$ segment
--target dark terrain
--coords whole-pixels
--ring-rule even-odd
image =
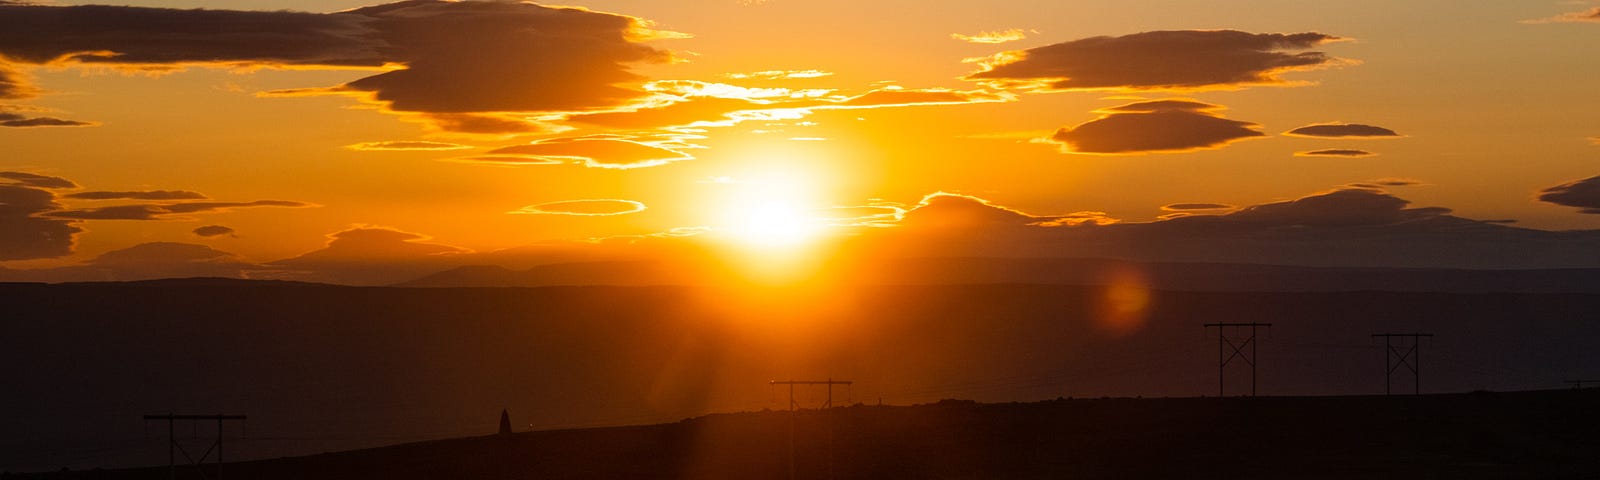
[[[829,410],[807,410],[795,415],[794,479],[878,479],[1241,478],[1302,479],[1431,478],[1472,479],[1535,478],[1593,478],[1600,473],[1600,408],[1600,390],[1386,397],[1312,397],[1201,399],[1087,399],[1005,404],[947,401],[911,407],[854,406]],[[660,425],[490,435],[302,457],[225,464],[226,479],[534,479],[538,478],[731,479],[789,479],[790,414],[785,411],[713,415]],[[169,471],[163,468],[22,475],[33,480],[105,479],[118,480],[166,479]],[[178,478],[199,478],[190,466]]]
[[[1216,396],[1218,342],[1212,322],[1272,322],[1257,339],[1259,392],[1271,396],[1368,395],[1384,393],[1384,346],[1371,333],[1422,331],[1438,335],[1420,345],[1423,393],[1563,389],[1565,380],[1600,378],[1600,295],[1567,293],[1259,292],[1128,291],[1117,287],[1025,284],[814,287],[803,289],[688,287],[385,288],[238,281],[184,280],[101,284],[0,284],[0,408],[0,472],[79,470],[165,464],[165,425],[140,420],[146,413],[246,414],[248,425],[227,425],[228,459],[247,461],[486,434],[501,409],[509,409],[516,430],[661,423],[718,412],[787,408],[786,391],[769,388],[768,380],[835,378],[856,383],[835,393],[836,404],[919,404],[957,397],[985,402],[1036,401],[1059,398]],[[1215,442],[1185,436],[1238,428],[1261,428],[1251,441],[1269,448],[1368,448],[1306,437],[1291,446],[1262,440],[1298,434],[1321,417],[1295,408],[1273,417],[1230,417],[1201,407],[1183,407],[1176,430],[1127,430],[1137,438],[1120,444],[1117,435],[1048,441],[1158,446],[1188,438],[1172,456]],[[1326,426],[1361,425],[1355,442],[1382,442],[1392,426],[1418,421],[1392,416],[1372,424],[1350,418]],[[1250,371],[1236,359],[1225,374],[1228,396],[1249,393]],[[179,424],[178,431],[198,457],[216,426]],[[1509,422],[1533,422],[1531,406],[1484,413]],[[1128,407],[1143,412],[1133,417],[1094,414],[1108,422],[1140,422],[1166,407]],[[825,401],[820,387],[796,390],[801,406],[814,409]],[[1351,399],[1350,413],[1409,404]],[[1411,393],[1414,379],[1402,369],[1393,382],[1395,393]],[[1544,445],[1529,439],[1534,433],[1504,433],[1510,445]],[[922,461],[958,461],[905,447]],[[1488,440],[1441,434],[1440,438],[1486,446]],[[907,441],[933,442],[937,435],[907,434]],[[644,431],[684,432],[677,424]],[[1245,469],[1256,462],[1228,462]]]

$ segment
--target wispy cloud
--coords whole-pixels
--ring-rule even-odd
[[[511,214],[540,215],[593,216],[611,216],[635,213],[643,211],[647,208],[643,203],[631,200],[609,199],[583,199],[579,200],[557,201],[525,206],[517,210],[506,212]]]
[[[1569,12],[1550,17],[1523,21],[1520,23],[1533,24],[1562,23],[1578,23],[1589,22],[1591,23],[1600,22],[1600,7],[1593,7],[1586,10],[1574,12]]]
[[[1590,214],[1600,214],[1600,176],[1595,176],[1546,188],[1538,192],[1538,199],[1545,202],[1560,205],[1579,208],[1581,213]]]
[[[344,148],[361,151],[441,151],[462,150],[475,148],[471,146],[453,143],[429,141],[378,141],[376,142],[366,142],[348,145]]]
[[[1026,38],[1026,32],[1019,28],[1014,28],[1010,29],[997,31],[986,31],[970,35],[958,33],[951,34],[950,38],[970,43],[981,44],[998,44],[1021,40]]]

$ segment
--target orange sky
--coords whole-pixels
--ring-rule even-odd
[[[151,2],[125,7],[86,7],[77,2],[0,2],[0,266],[0,280],[118,279],[209,274],[373,283],[465,264],[536,265],[580,258],[669,255],[681,241],[766,262],[826,254],[844,238],[863,251],[936,256],[1106,256],[1153,260],[1354,265],[1506,267],[1599,266],[1600,184],[1600,115],[1591,80],[1600,77],[1600,6],[1567,2],[1322,2],[996,2],[592,1],[570,8],[508,2]],[[1484,254],[1507,251],[1544,251],[1543,257]]]

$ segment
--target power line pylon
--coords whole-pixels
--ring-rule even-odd
[[[1235,358],[1239,358],[1250,366],[1251,374],[1251,397],[1256,396],[1257,388],[1256,362],[1257,356],[1257,327],[1271,327],[1272,323],[1250,323],[1219,323],[1203,324],[1207,328],[1218,327],[1219,351],[1218,361],[1219,375],[1218,379],[1219,397],[1225,396],[1225,367]],[[1241,329],[1249,326],[1249,335],[1245,337],[1229,337],[1228,331]],[[1244,352],[1247,346],[1249,353]],[[1227,350],[1231,346],[1231,353]],[[1240,340],[1237,344],[1234,340]]]
[[[824,380],[800,380],[770,381],[768,385],[787,385],[789,390],[790,429],[789,434],[789,468],[791,480],[796,479],[796,445],[795,436],[797,403],[794,394],[796,385],[827,385],[827,399],[822,408],[826,410],[832,408],[832,391],[834,385],[853,385],[853,381],[837,380],[830,379]],[[830,421],[829,452],[829,469],[831,478],[833,469],[832,454],[832,434]]]
[[[216,451],[216,459],[215,478],[220,479],[221,475],[223,459],[223,426],[225,421],[238,421],[242,422],[247,419],[245,415],[185,415],[168,413],[164,415],[145,415],[143,420],[165,420],[168,424],[169,470],[169,480],[176,478],[176,462],[175,453],[181,452],[189,462],[198,472],[202,478],[207,478],[202,467],[210,456],[212,451]],[[201,421],[206,420],[214,420],[217,424],[217,437],[209,446],[199,459],[193,458],[178,442],[175,436],[174,425],[177,420]]]
[[[1374,338],[1381,337],[1385,338],[1385,396],[1392,395],[1392,374],[1404,365],[1413,374],[1414,384],[1414,395],[1420,395],[1420,337],[1434,337],[1429,333],[1385,333],[1381,334],[1372,334]],[[1394,344],[1394,338],[1410,338],[1409,345],[1403,344],[1398,346]],[[1405,351],[1398,350],[1401,347],[1408,347]]]

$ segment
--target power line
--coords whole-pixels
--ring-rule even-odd
[[[1244,362],[1249,365],[1251,373],[1251,398],[1257,395],[1257,375],[1256,370],[1257,348],[1257,327],[1271,327],[1272,323],[1212,323],[1202,325],[1207,328],[1218,327],[1218,343],[1219,347],[1218,366],[1219,372],[1218,381],[1218,397],[1225,396],[1225,367],[1235,358],[1239,358]],[[1249,327],[1249,335],[1245,337],[1235,337],[1231,338],[1227,335],[1229,330],[1239,330],[1243,327]],[[1231,347],[1231,355],[1227,351],[1227,347]],[[1247,346],[1250,352],[1244,352]],[[1234,340],[1240,340],[1237,344]]]
[[[1414,384],[1414,395],[1420,395],[1420,337],[1433,337],[1432,333],[1384,333],[1382,334],[1372,334],[1374,338],[1381,337],[1385,338],[1385,394],[1389,396],[1392,392],[1392,374],[1404,365],[1413,374]],[[1392,340],[1396,338],[1406,338],[1410,339],[1409,345],[1395,346]],[[1401,347],[1408,347],[1405,351],[1397,350]]]

